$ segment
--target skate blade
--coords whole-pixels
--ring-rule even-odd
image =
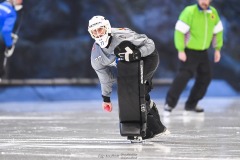
[[[126,139],[132,143],[142,143],[143,141],[142,137],[134,137],[134,139]]]
[[[183,114],[183,116],[194,116],[199,115],[200,116],[204,116],[204,112],[200,112],[190,111],[184,111]]]

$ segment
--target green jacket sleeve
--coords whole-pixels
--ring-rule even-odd
[[[221,49],[223,45],[223,31],[222,31],[216,34],[216,45],[214,46],[215,50],[221,50]]]
[[[179,19],[177,23],[175,28],[174,39],[175,46],[178,51],[184,51],[185,47],[185,37],[186,31],[190,29],[191,19],[191,12],[190,7],[186,7],[182,12],[179,17]]]
[[[175,30],[174,39],[175,46],[176,48],[179,52],[184,51],[185,47],[185,35],[181,32],[177,30]]]
[[[221,49],[223,45],[223,28],[222,23],[219,17],[217,10],[213,8],[214,13],[215,11],[216,18],[216,22],[214,32],[215,32],[214,35],[213,42],[213,46],[215,49],[216,50],[221,50]]]

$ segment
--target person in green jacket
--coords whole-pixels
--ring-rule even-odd
[[[164,107],[164,115],[169,115],[173,109],[176,105],[182,92],[191,78],[196,74],[196,79],[189,96],[185,104],[185,111],[190,111],[200,113],[205,111],[197,106],[198,102],[203,98],[206,92],[211,80],[211,73],[210,62],[208,56],[208,51],[207,51],[211,44],[215,48],[214,59],[215,64],[220,61],[221,56],[220,52],[223,45],[223,26],[217,11],[214,7],[210,6],[211,0],[197,0],[197,4],[188,6],[184,9],[180,15],[179,19],[176,24],[175,29],[175,33],[174,38],[175,46],[178,51],[178,57],[180,61],[180,69],[169,90],[166,97],[166,101]]]

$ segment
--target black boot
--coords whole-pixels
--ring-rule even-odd
[[[195,107],[185,107],[185,111],[190,111],[198,113],[200,113],[204,112],[204,109],[197,106]]]

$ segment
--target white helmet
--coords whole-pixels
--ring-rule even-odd
[[[93,39],[95,39],[96,43],[100,45],[101,48],[104,48],[108,46],[110,37],[111,37],[111,26],[109,21],[104,18],[106,17],[100,16],[95,16],[93,17],[89,20],[88,31]],[[102,33],[101,35],[97,35],[99,36],[94,35],[94,31],[98,32],[96,31],[101,28],[104,29],[104,33]]]

